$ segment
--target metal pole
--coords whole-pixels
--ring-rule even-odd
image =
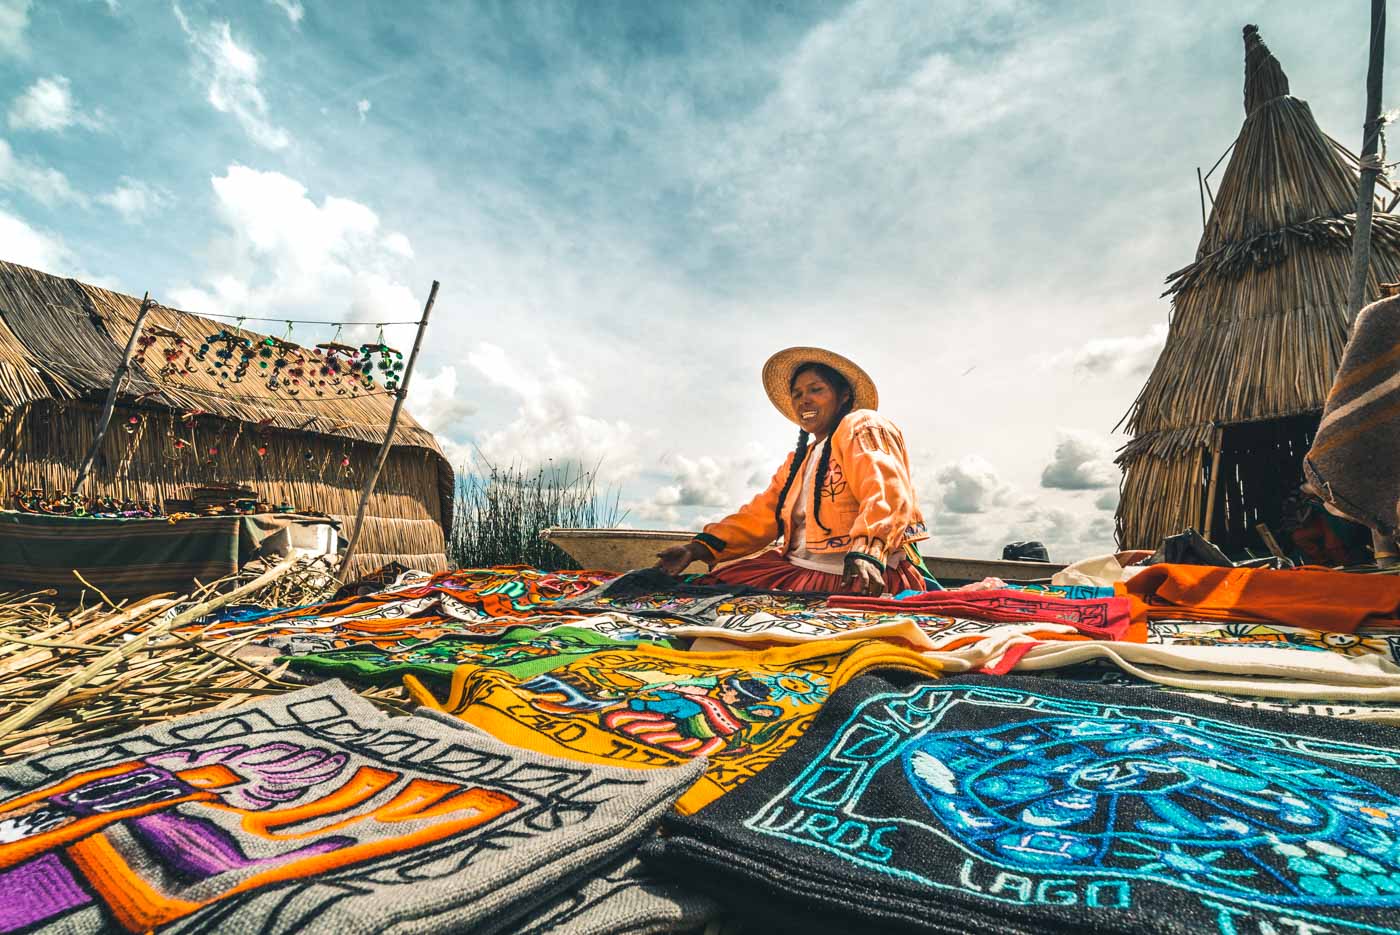
[[[1350,278],[1347,313],[1349,322],[1354,321],[1364,303],[1369,267],[1370,244],[1375,185],[1380,170],[1378,148],[1381,126],[1380,115],[1382,88],[1386,10],[1386,0],[1372,0],[1369,60],[1367,76],[1367,105],[1361,156],[1355,227],[1352,246]]]
[[[405,400],[422,341],[439,288],[439,282],[434,280],[418,326],[418,330],[410,356],[405,368],[403,379],[398,389],[384,438],[372,469],[361,492],[355,519],[338,574],[338,581],[344,582],[361,537],[361,529],[368,503],[391,448],[401,410]]]
[[[77,496],[99,453],[111,420],[118,395],[122,384],[127,374],[136,343],[148,314],[155,304],[151,301],[147,292],[144,296],[121,360],[111,382],[103,409],[98,422],[94,439],[88,453],[79,467],[71,491],[71,496]]]

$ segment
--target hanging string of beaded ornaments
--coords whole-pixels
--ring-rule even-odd
[[[337,325],[336,331],[331,340],[316,345],[318,360],[317,384],[315,389],[318,396],[333,392],[337,395],[357,396],[359,366],[361,365],[359,349],[339,342],[341,326]]]
[[[386,344],[381,325],[377,343],[360,345],[360,383],[368,390],[372,390],[375,383],[375,372],[378,371],[386,391],[392,392],[396,391],[400,383],[404,366],[402,353]],[[378,360],[373,359],[377,354]]]
[[[195,361],[205,362],[212,354],[213,359],[205,370],[217,378],[219,386],[223,389],[229,382],[240,383],[254,358],[252,341],[238,332],[224,329],[217,333],[206,337],[194,356]]]
[[[146,324],[137,340],[137,350],[133,357],[134,361],[144,367],[147,353],[162,339],[167,342],[161,352],[164,362],[157,374],[161,379],[168,379],[177,375],[187,375],[193,372],[195,364],[195,358],[192,352],[192,345],[178,332],[153,324]]]
[[[269,336],[261,341],[257,352],[259,367],[266,375],[269,389],[283,388],[289,395],[298,395],[308,382],[311,368],[306,355],[301,347],[287,340]]]

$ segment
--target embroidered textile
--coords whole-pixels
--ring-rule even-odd
[[[641,935],[699,930],[718,915],[718,906],[713,900],[657,874],[634,856],[605,872],[581,881],[578,887],[520,924],[514,935]]]
[[[969,592],[948,591],[930,592],[897,601],[888,599],[833,594],[828,603],[831,608],[898,614],[922,613],[983,621],[989,623],[1018,623],[1035,621],[1071,624],[1084,635],[1103,639],[1118,640],[1127,637],[1131,621],[1129,602],[1121,598],[1090,600],[1071,600],[1010,590],[988,590]]]
[[[449,679],[456,666],[469,663],[493,668],[519,678],[528,678],[599,650],[630,648],[639,642],[615,640],[588,629],[571,626],[560,626],[547,630],[525,627],[514,627],[497,636],[461,634],[446,635],[405,647],[388,650],[373,646],[347,647],[316,654],[282,657],[292,670],[377,684],[396,683],[407,673],[425,679]]]
[[[1341,633],[1284,626],[1249,623],[1201,623],[1163,620],[1150,622],[1148,642],[1169,645],[1247,646],[1265,648],[1296,649],[1339,653],[1346,656],[1376,655],[1400,664],[1400,627],[1366,627],[1354,633]]]
[[[708,758],[704,775],[676,806],[685,811],[694,811],[755,775],[791,746],[832,691],[854,675],[874,665],[901,666],[932,674],[941,670],[938,660],[878,640],[860,643],[825,641],[756,652],[683,652],[643,644],[632,649],[600,651],[524,681],[490,668],[468,665],[457,667],[446,701],[440,701],[412,675],[403,679],[411,697],[422,705],[456,715],[510,744],[583,761],[648,767],[669,765],[698,757]]]
[[[1032,622],[1002,624],[918,614],[885,614],[831,609],[783,612],[762,611],[719,615],[713,626],[678,626],[671,631],[674,635],[695,638],[705,637],[755,643],[794,643],[824,639],[847,639],[875,627],[883,638],[899,638],[917,648],[932,651],[949,651],[959,649],[982,640],[1008,633],[1017,633],[1041,639],[1080,640],[1093,637],[1081,633],[1073,624]]]
[[[1005,583],[1004,588],[1011,590],[1024,591],[1032,593],[1041,593],[1069,600],[1093,600],[1115,597],[1114,588],[1079,584],[1057,585],[1047,585],[1016,583]]]
[[[1014,664],[1017,672],[1038,672],[1100,659],[1109,661],[1125,671],[1164,685],[1234,694],[1301,699],[1318,699],[1367,703],[1400,701],[1400,665],[1375,654],[1348,656],[1339,653],[1251,646],[1203,646],[1091,641],[1068,643],[1039,642],[1021,654]]]
[[[0,771],[0,932],[328,932],[332,933],[490,931],[532,912],[580,875],[609,865],[630,851],[698,771],[698,763],[671,770],[638,771],[586,765],[528,753],[425,718],[389,718],[335,682],[237,708],[198,715],[104,741],[61,748]]]
[[[544,572],[523,566],[505,566],[489,569],[463,569],[407,579],[384,591],[294,609],[257,618],[261,624],[284,623],[314,619],[327,623],[359,621],[416,619],[426,622],[449,620],[470,621],[527,616],[539,612],[551,612],[555,604],[612,580],[616,576],[606,572]]]
[[[1129,693],[1044,679],[965,677],[930,682],[906,672],[864,675],[837,692],[790,755],[698,815],[667,817],[668,835],[645,844],[642,855],[661,870],[703,887],[723,903],[764,913],[802,931],[1025,932],[1388,932],[1400,931],[1400,731],[1364,723],[1350,724],[1344,741],[1329,720],[1228,707],[1147,690]]]
[[[1163,685],[1133,675],[1105,662],[1096,661],[1042,673],[1046,677],[1124,689],[1147,688],[1186,695],[1190,697],[1213,702],[1263,710],[1337,718],[1364,720],[1400,725],[1400,702],[1385,704],[1335,704],[1322,701],[1305,701],[1272,699],[1260,696],[1229,695]]]
[[[739,586],[716,586],[686,582],[655,569],[644,569],[629,572],[606,586],[558,603],[556,610],[577,613],[616,612],[639,616],[658,616],[686,618],[688,622],[699,623],[712,618],[716,605],[739,596],[765,593],[756,589]]]

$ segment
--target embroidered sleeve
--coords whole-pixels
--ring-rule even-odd
[[[793,455],[789,454],[770,482],[767,488],[730,516],[704,527],[704,531],[696,537],[713,555],[712,562],[725,561],[747,555],[773,542],[779,534],[775,514],[779,496],[786,481]]]
[[[892,549],[898,545],[904,532],[917,512],[915,497],[902,437],[895,425],[873,415],[853,424],[846,449],[848,462],[846,472],[860,505],[856,520],[852,527],[850,550],[870,556],[885,563]]]

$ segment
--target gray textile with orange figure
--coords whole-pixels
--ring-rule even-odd
[[[1389,297],[1364,308],[1356,320],[1326,404],[1321,424],[1303,466],[1308,484],[1324,501],[1330,510],[1392,535],[1397,531],[1397,508],[1400,503],[1400,297]]]

